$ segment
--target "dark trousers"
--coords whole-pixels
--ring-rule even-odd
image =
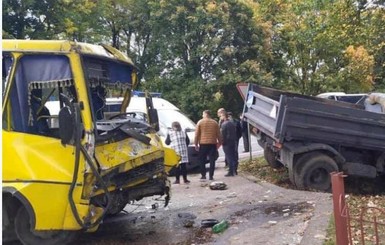
[[[237,158],[235,150],[235,145],[233,144],[225,144],[227,145],[223,145],[223,150],[225,154],[225,156],[228,162],[229,170],[229,174],[234,175],[235,175],[235,173],[237,165]]]
[[[240,139],[238,138],[235,143],[236,143],[235,146],[236,162],[237,162],[236,169],[236,171],[238,166],[239,160],[239,155],[238,151],[239,145],[239,141]],[[228,162],[226,156],[225,159],[225,166],[228,166]]]
[[[245,152],[249,152],[249,137],[248,132],[242,132],[243,143],[244,145],[244,150]]]
[[[205,163],[206,165],[207,158],[209,158],[210,165],[209,172],[209,177],[213,179],[215,167],[215,160],[216,150],[217,152],[216,144],[201,144],[199,148],[199,157],[201,165],[201,175],[202,177],[206,177],[206,168]]]
[[[176,180],[179,181],[180,179],[180,175],[182,174],[184,182],[185,181],[187,180],[187,172],[186,163],[180,163],[178,167],[177,167],[175,172]]]
[[[235,148],[236,160],[238,163],[239,159],[239,152],[238,154],[239,142],[240,138],[238,138],[235,143]]]

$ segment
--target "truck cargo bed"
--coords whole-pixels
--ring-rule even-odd
[[[309,96],[285,92],[273,89],[263,88],[256,85],[250,85],[248,94],[247,105],[245,116],[250,124],[257,128],[263,133],[272,138],[276,141],[282,143],[290,141],[315,142],[340,145],[360,148],[371,149],[385,150],[385,114],[370,112],[364,110],[364,106],[335,101]]]

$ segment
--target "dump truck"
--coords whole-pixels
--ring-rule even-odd
[[[170,197],[170,182],[167,174],[179,161],[179,157],[173,150],[164,147],[159,137],[156,133],[159,129],[158,116],[150,96],[146,97],[146,104],[148,120],[144,121],[133,118],[126,110],[130,102],[131,92],[138,85],[137,70],[131,59],[113,47],[106,45],[98,45],[69,41],[25,40],[2,40],[2,68],[3,74],[2,117],[2,213],[3,241],[18,240],[24,244],[68,244],[81,232],[94,232],[106,216],[117,214],[128,204],[146,197],[158,195],[163,197],[166,206]],[[105,116],[106,98],[123,97],[117,114]],[[57,108],[56,112],[51,108]]]
[[[301,189],[314,189],[324,191],[331,191],[330,172],[343,171],[346,175],[373,178],[385,174],[385,94],[373,94],[369,95],[359,103],[355,104],[302,95],[259,86],[254,84],[249,84],[247,96],[245,103],[244,115],[251,127],[258,137],[258,142],[264,149],[264,156],[269,165],[274,168],[287,167],[291,182]]]

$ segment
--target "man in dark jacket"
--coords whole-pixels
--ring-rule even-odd
[[[242,130],[240,121],[238,119],[234,118],[232,112],[227,112],[228,118],[228,120],[234,124],[236,130],[235,151],[236,155],[236,159],[235,174],[237,174],[237,172],[239,161],[239,155],[238,151],[239,145],[239,141],[242,136]]]
[[[250,148],[249,150],[249,136],[248,125],[246,120],[243,115],[242,113],[240,117],[241,121],[240,120],[242,135],[244,148],[244,152],[249,152]]]
[[[221,112],[220,116],[221,122],[222,120],[221,126],[222,144],[223,150],[225,154],[225,158],[227,159],[229,167],[229,172],[225,175],[226,177],[233,176],[236,174],[237,160],[235,149],[237,139],[236,130],[234,123],[229,120],[226,111],[222,112]]]

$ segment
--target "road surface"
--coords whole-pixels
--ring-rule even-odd
[[[125,212],[106,220],[95,233],[82,234],[76,244],[87,245],[119,245],[123,244],[138,245],[174,245],[193,244],[232,245],[243,244],[280,245],[284,244],[301,245],[322,245],[326,234],[326,229],[332,210],[332,205],[330,194],[324,193],[289,190],[260,181],[245,173],[240,172],[238,176],[230,177],[224,176],[227,171],[224,166],[224,162],[218,159],[214,176],[215,181],[223,181],[227,186],[226,190],[213,190],[209,188],[210,181],[200,182],[200,173],[189,173],[190,184],[173,184],[171,200],[169,206],[163,207],[162,197],[150,197],[126,206]],[[214,234],[211,229],[202,227],[202,221],[207,219],[228,220],[230,227],[220,234]],[[172,181],[174,177],[170,177]]]

